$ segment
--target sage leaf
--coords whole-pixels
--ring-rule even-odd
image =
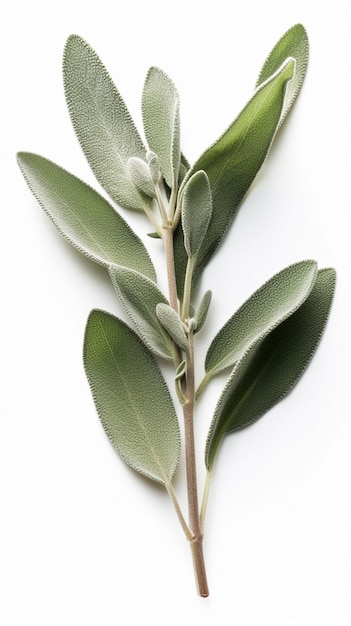
[[[195,333],[199,332],[203,326],[206,320],[211,301],[212,297],[212,291],[208,289],[205,293],[201,301],[197,311],[195,317],[196,326]]]
[[[178,185],[180,186],[180,185],[185,178],[190,168],[190,164],[182,152],[181,155]]]
[[[170,305],[162,303],[158,303],[156,307],[156,314],[159,321],[181,350],[187,351],[188,347],[188,339],[181,320],[179,316],[176,312]]]
[[[149,173],[152,181],[154,185],[158,184],[159,181],[161,176],[160,165],[158,156],[154,153],[154,152],[150,151],[146,154],[146,157],[149,169]]]
[[[206,236],[197,255],[192,284],[195,288],[205,267],[222,241],[242,200],[260,169],[267,155],[275,135],[282,113],[287,82],[293,78],[295,70],[295,59],[287,59],[276,72],[260,85],[251,99],[237,118],[218,140],[204,152],[188,172],[182,184],[182,188],[189,177],[199,170],[204,170],[208,177],[212,192],[213,211]],[[179,224],[175,234],[175,252],[178,293],[182,296],[187,257],[183,242],[183,233]]]
[[[115,264],[129,267],[142,273],[152,280],[156,280],[156,273],[146,248],[130,227],[108,202],[93,189],[76,177],[48,159],[32,153],[20,152],[17,156],[18,163],[24,177],[30,189],[61,235],[81,252],[95,262],[107,266]]]
[[[172,479],[178,464],[180,453],[180,432],[175,409],[165,381],[153,357],[134,332],[122,321],[103,311],[93,310],[88,318],[84,341],[84,365],[98,414],[107,435],[113,446],[122,459],[135,470],[151,479],[167,487]]]
[[[127,175],[126,166],[129,157],[135,156],[141,158],[145,158],[146,150],[125,103],[100,59],[87,42],[77,35],[71,35],[68,39],[64,50],[63,63],[64,86],[66,99],[73,126],[83,151],[98,181],[114,201],[125,209],[142,210],[151,204],[151,199],[139,193]]]
[[[315,351],[322,335],[329,314],[335,287],[335,270],[328,268],[319,271],[311,293],[301,306],[262,340],[258,338],[248,349],[235,366],[216,407],[206,443],[205,460],[208,471],[212,468],[220,443],[225,435],[245,427],[255,421],[283,398],[295,385],[305,370]]]
[[[282,270],[271,278],[264,284],[240,307],[215,336],[208,350],[205,361],[206,381],[227,368],[232,367],[254,341],[261,339],[294,312],[307,298],[314,284],[317,274],[317,262],[306,260],[294,264]]]
[[[179,365],[176,370],[175,376],[175,380],[180,380],[185,376],[187,367],[187,363],[186,360],[183,360]]]
[[[291,57],[295,59],[296,64],[294,77],[287,83],[285,92],[283,108],[278,127],[280,127],[290,109],[295,101],[304,81],[308,63],[309,49],[308,37],[305,28],[300,24],[296,24],[287,31],[276,44],[266,60],[261,70],[256,85],[256,89],[263,82],[269,78],[281,65],[287,57]]]
[[[184,405],[186,401],[186,398],[183,391],[182,384],[184,378],[186,374],[187,367],[187,363],[184,359],[179,365],[177,368],[175,376],[175,387],[178,399],[181,404]]]
[[[122,267],[111,266],[109,269],[111,279],[117,294],[125,310],[134,324],[137,332],[145,344],[154,354],[168,360],[175,360],[176,356],[176,348],[168,333],[160,322],[156,314],[156,308],[159,303],[170,304],[154,282],[138,272]]]
[[[151,237],[149,238],[157,239],[161,239],[161,237],[159,233],[155,232],[149,232],[151,233],[147,233],[147,236]]]
[[[151,198],[155,197],[155,190],[153,182],[151,178],[149,167],[147,163],[142,159],[138,157],[130,157],[127,162],[127,172],[130,179],[137,187],[141,191],[147,195]]]
[[[181,212],[184,237],[184,246],[189,257],[195,257],[203,241],[207,231],[211,216],[212,210],[212,196],[211,189],[207,174],[201,170],[194,173],[185,185],[182,196],[182,210]]]
[[[145,80],[142,97],[142,111],[145,135],[150,149],[158,156],[162,174],[168,186],[172,189],[177,187],[181,159],[180,144],[179,94],[174,84],[164,71],[156,67],[150,67]]]

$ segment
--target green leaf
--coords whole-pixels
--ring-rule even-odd
[[[81,252],[97,263],[107,266],[114,264],[126,266],[141,272],[151,279],[156,281],[156,274],[151,260],[145,247],[129,226],[108,202],[94,190],[73,175],[54,163],[36,154],[22,152],[17,155],[18,164],[30,189],[61,235]]]
[[[175,387],[178,399],[181,404],[184,405],[186,401],[186,398],[183,391],[182,384],[184,378],[186,374],[187,368],[187,363],[184,359],[179,365],[177,368],[175,376]]]
[[[191,176],[185,185],[182,196],[182,209],[181,213],[184,236],[184,246],[189,257],[195,257],[205,237],[211,217],[212,209],[212,197],[210,185],[207,175],[204,171],[200,170]]]
[[[308,38],[305,28],[300,24],[296,24],[287,31],[276,44],[266,60],[261,70],[256,84],[256,88],[265,81],[279,68],[286,58],[290,57],[294,58],[296,63],[295,74],[291,81],[287,83],[282,113],[278,126],[280,126],[294,103],[303,83],[305,76],[308,62],[309,48]]]
[[[206,320],[211,301],[212,297],[212,291],[208,289],[205,293],[201,301],[195,316],[195,320],[196,326],[195,333],[199,332],[203,326]]]
[[[183,325],[179,316],[176,312],[170,305],[162,303],[158,303],[156,307],[156,314],[159,321],[181,350],[187,351],[188,347],[188,339],[184,329]]]
[[[147,236],[151,237],[149,238],[157,239],[161,239],[161,235],[160,237],[159,233],[155,232],[149,232],[151,233],[147,233]]]
[[[149,170],[149,174],[154,185],[158,184],[159,181],[161,176],[160,165],[158,156],[153,152],[149,151],[146,155]]]
[[[286,268],[275,275],[257,290],[234,314],[226,323],[212,341],[207,353],[205,363],[206,377],[207,381],[225,369],[233,366],[236,362],[254,341],[261,339],[288,317],[305,301],[311,291],[317,275],[317,265],[315,261],[301,261]]]
[[[180,169],[179,174],[179,178],[178,182],[180,187],[180,185],[184,179],[187,173],[190,168],[190,164],[182,152],[181,154]]]
[[[204,170],[208,177],[212,192],[213,211],[207,233],[197,256],[193,279],[193,287],[197,284],[203,270],[222,241],[245,195],[266,158],[276,132],[282,112],[287,81],[294,77],[295,60],[289,58],[274,75],[261,84],[251,99],[235,121],[215,143],[203,153],[198,160],[190,169],[182,184],[193,174],[200,170]],[[175,252],[178,293],[182,296],[187,259],[183,243],[182,229],[178,226],[175,235]]]
[[[74,128],[83,151],[97,179],[113,200],[126,209],[142,210],[151,204],[151,199],[139,193],[127,175],[126,166],[129,157],[145,158],[146,149],[124,102],[101,60],[87,42],[77,35],[71,35],[68,39],[64,50],[63,65],[64,86],[67,104]]]
[[[149,349],[155,354],[165,359],[172,360],[176,359],[176,350],[172,340],[162,324],[160,323],[156,314],[156,308],[159,303],[168,304],[167,300],[155,283],[144,276],[140,273],[123,267],[116,267],[110,266],[109,271],[114,286],[124,308],[133,322],[140,337]]]
[[[180,380],[185,376],[187,368],[187,364],[186,360],[183,360],[176,369],[175,380]]]
[[[150,149],[159,157],[161,171],[168,186],[172,189],[177,187],[181,156],[180,147],[179,94],[174,84],[164,71],[156,67],[150,67],[145,80],[142,98],[142,111],[145,135]]]
[[[316,349],[324,329],[329,314],[335,287],[335,271],[329,268],[319,271],[311,293],[302,305],[289,317],[264,338],[252,343],[235,367],[218,402],[209,431],[206,447],[205,460],[207,468],[211,471],[220,443],[225,435],[247,426],[255,421],[289,393],[304,372]]]
[[[147,163],[142,159],[138,157],[130,157],[127,162],[127,172],[130,179],[133,183],[139,190],[147,195],[151,198],[155,197],[155,190],[153,182],[151,178],[149,167]]]
[[[176,413],[165,381],[153,357],[133,331],[120,320],[105,312],[94,309],[89,316],[85,332],[84,347],[84,365],[98,414],[107,435],[116,451],[128,465],[149,478],[166,486],[170,483],[178,464],[180,453],[180,436]]]

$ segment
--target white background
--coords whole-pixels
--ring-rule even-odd
[[[1,275],[1,384],[1,596],[0,623],[4,626],[196,624],[249,626],[345,626],[351,624],[351,563],[350,266],[350,13],[348,0],[278,2],[274,0],[214,3],[185,1],[48,2],[15,0],[1,5]],[[207,327],[199,337],[198,372],[209,341],[234,310],[264,281],[286,265],[304,258],[315,258],[321,267],[334,266],[338,273],[336,297],[327,329],[314,360],[294,391],[255,425],[224,441],[214,474],[207,519],[205,549],[211,595],[207,600],[196,597],[190,553],[165,492],[132,472],[114,453],[98,421],[80,360],[86,315],[95,307],[123,316],[105,270],[86,260],[61,239],[26,187],[15,161],[16,150],[38,151],[99,189],[80,150],[65,106],[61,74],[62,49],[69,34],[78,33],[94,47],[111,73],[140,129],[140,95],[147,67],[158,64],[173,78],[181,96],[182,148],[191,162],[227,127],[251,95],[259,69],[273,45],[290,26],[301,21],[308,31],[311,46],[308,74],[300,96],[246,200],[225,243],[204,274],[203,287],[213,289],[214,298]],[[224,379],[213,384],[200,403],[196,424],[200,489],[204,481],[203,447],[212,411]],[[158,263],[157,242],[146,238],[144,222],[133,216],[133,225]],[[175,481],[180,500],[185,507],[183,469]]]

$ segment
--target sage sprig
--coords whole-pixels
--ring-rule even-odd
[[[21,151],[16,158],[28,186],[61,235],[87,257],[106,267],[121,306],[130,320],[130,325],[106,311],[94,310],[89,314],[85,330],[83,356],[85,370],[100,421],[115,451],[131,468],[165,487],[191,549],[198,592],[203,598],[209,595],[203,547],[203,536],[210,481],[222,440],[228,434],[250,425],[286,396],[299,380],[316,350],[327,321],[335,287],[335,269],[319,269],[316,260],[299,260],[273,276],[239,307],[216,334],[207,349],[202,380],[195,390],[195,358],[213,295],[209,288],[197,300],[201,275],[224,238],[304,82],[308,57],[308,40],[304,26],[296,24],[281,37],[262,66],[253,95],[230,126],[191,166],[181,151],[180,98],[174,83],[164,71],[154,66],[148,70],[142,92],[143,139],[111,77],[95,51],[78,35],[70,35],[64,48],[63,63],[64,89],[69,112],[79,143],[97,179],[114,204],[65,169],[40,155]],[[228,377],[209,424],[202,472],[207,475],[201,507],[198,490],[194,421],[196,402],[214,377],[225,371]],[[168,293],[162,291],[150,253],[119,212],[120,208],[143,212],[150,246],[163,244]],[[176,496],[176,472],[184,445],[189,515],[184,514]],[[169,368],[173,368],[173,388],[168,386]],[[182,413],[183,429],[178,421]]]

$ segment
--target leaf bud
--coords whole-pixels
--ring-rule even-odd
[[[151,179],[149,167],[145,161],[138,157],[130,157],[127,162],[127,173],[129,178],[134,184],[138,189],[150,197],[155,197],[155,192],[153,180]]]
[[[154,152],[150,151],[146,153],[146,159],[148,163],[150,176],[152,181],[155,185],[158,184],[161,175],[159,159],[157,155]]]

